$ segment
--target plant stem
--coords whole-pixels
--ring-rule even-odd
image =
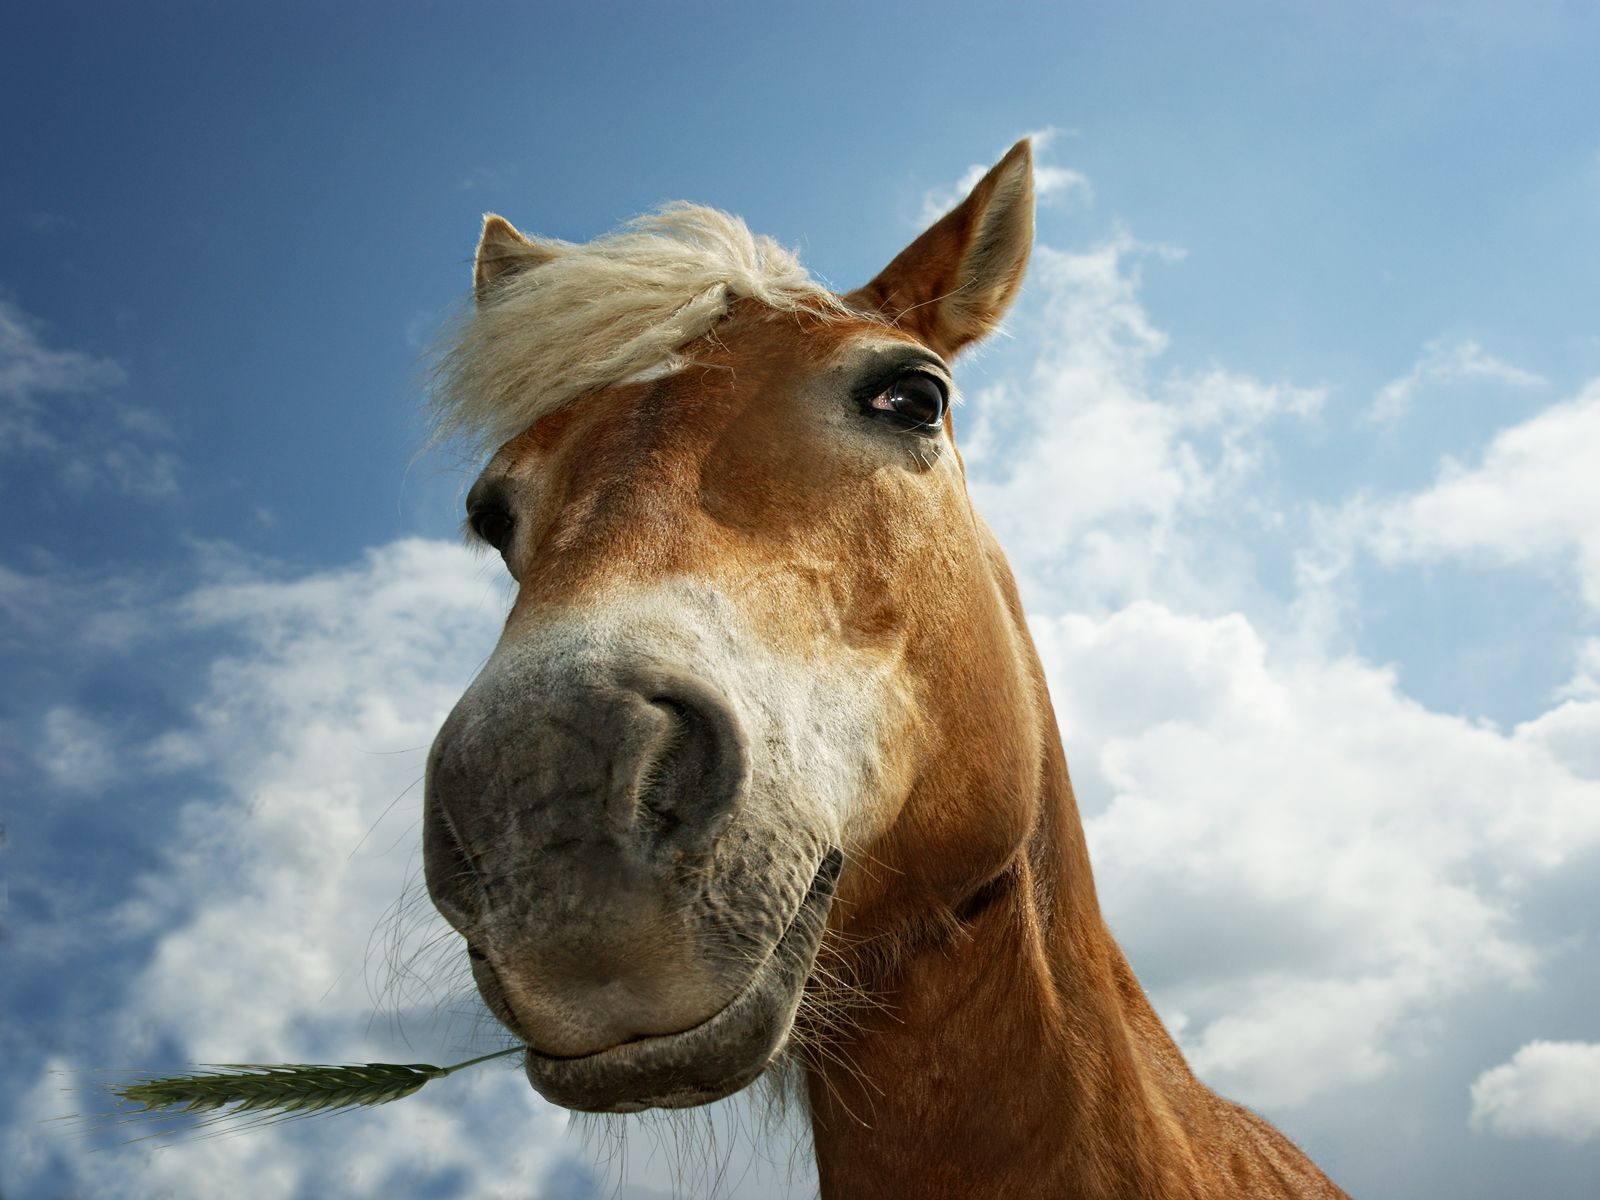
[[[487,1061],[525,1052],[526,1048],[523,1044],[480,1056],[443,1068],[438,1068],[434,1078],[442,1078],[468,1067]]]

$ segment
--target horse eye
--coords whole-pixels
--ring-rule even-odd
[[[486,507],[469,514],[469,522],[476,535],[498,551],[503,552],[510,539],[514,525],[512,518],[502,507]]]
[[[869,407],[875,411],[894,414],[910,428],[935,426],[944,416],[948,401],[946,390],[942,382],[930,375],[919,372],[912,372],[901,376],[886,390],[871,400]]]

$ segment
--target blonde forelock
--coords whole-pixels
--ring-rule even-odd
[[[711,331],[737,299],[750,298],[782,313],[806,309],[822,315],[859,316],[806,272],[794,254],[768,237],[752,235],[741,219],[712,208],[677,202],[630,222],[619,230],[584,244],[538,243],[554,251],[553,259],[500,280],[485,301],[453,327],[438,357],[433,397],[436,437],[467,441],[479,452],[489,452],[551,412],[585,394],[672,365],[680,349]]]

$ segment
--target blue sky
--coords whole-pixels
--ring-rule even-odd
[[[1286,1126],[1355,1194],[1588,1195],[1600,1170],[1600,945],[1600,484],[1600,10],[1577,4],[850,6],[588,6],[48,5],[9,13],[0,83],[0,672],[7,969],[0,985],[0,1193],[209,1194],[273,1161],[269,1195],[313,1195],[332,1169],[363,1194],[583,1194],[605,1170],[515,1078],[492,1075],[445,1101],[338,1127],[97,1154],[41,1125],[81,1070],[222,1058],[395,1055],[391,1021],[370,1021],[387,951],[367,944],[408,882],[421,746],[492,643],[500,570],[454,546],[466,474],[448,453],[420,454],[426,346],[463,299],[479,214],[498,210],[528,230],[581,241],[669,198],[736,211],[841,287],[865,280],[1017,135],[1041,131],[1040,255],[1007,335],[962,363],[959,423],[977,502],[1013,555],[1052,679],[1112,925],[1202,1073]],[[417,1050],[442,1057],[489,1035],[427,996],[387,992]],[[768,1167],[748,1175],[739,1195],[806,1195],[808,1176]],[[650,1196],[670,1178],[634,1154],[625,1186]],[[419,966],[449,996],[447,961]],[[762,1152],[789,1163],[781,1130]]]

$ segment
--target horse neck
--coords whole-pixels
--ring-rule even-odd
[[[1195,1081],[1146,999],[1101,918],[1079,817],[1049,704],[1038,821],[1028,845],[1005,873],[957,911],[957,919],[876,969],[853,963],[856,981],[882,1001],[819,1049],[807,1078],[819,1175],[825,1200],[885,1197],[1057,1196],[1162,1198],[1189,1195],[1193,1170],[1178,1111],[1192,1107]]]

